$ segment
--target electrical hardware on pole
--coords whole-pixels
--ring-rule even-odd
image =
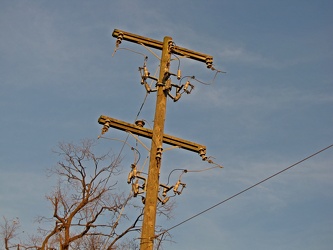
[[[159,177],[164,143],[198,153],[203,161],[213,162],[206,156],[206,146],[169,135],[164,134],[164,127],[167,97],[169,96],[174,102],[178,101],[183,93],[190,94],[194,86],[188,81],[183,85],[177,85],[172,83],[170,77],[175,76],[179,81],[181,78],[181,72],[179,66],[176,74],[169,72],[172,54],[179,59],[176,55],[201,62],[205,63],[207,68],[215,70],[213,66],[213,57],[209,55],[184,48],[175,45],[171,37],[165,36],[163,41],[159,41],[124,31],[115,29],[111,35],[116,38],[116,44],[115,53],[123,41],[135,43],[155,49],[161,50],[159,78],[151,76],[146,65],[147,56],[143,66],[139,68],[141,76],[141,83],[145,88],[148,93],[153,92],[157,92],[156,105],[153,130],[144,128],[144,121],[137,121],[133,124],[128,123],[103,115],[98,119],[98,123],[103,125],[102,134],[106,133],[110,127],[140,136],[151,139],[151,145],[148,175],[147,179],[141,176],[137,169],[136,164],[132,164],[131,171],[128,176],[127,182],[132,184],[132,188],[134,196],[138,195],[145,192],[147,196],[143,197],[144,209],[144,213],[141,234],[140,250],[152,250],[154,245],[155,236],[156,209],[158,201],[164,204],[168,201],[167,193],[172,189],[175,195],[180,195],[187,185],[179,179],[174,186],[170,186],[159,183]],[[147,78],[157,82],[153,90],[147,83]],[[163,189],[162,196],[158,195],[161,187]],[[171,94],[172,88],[176,89],[176,94]]]

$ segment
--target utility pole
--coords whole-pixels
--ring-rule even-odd
[[[140,250],[152,250],[154,245],[155,235],[156,214],[159,188],[160,187],[159,180],[163,147],[163,143],[166,143],[199,153],[203,160],[207,160],[206,153],[206,147],[202,145],[164,134],[164,129],[166,110],[166,106],[167,98],[172,87],[170,77],[171,73],[169,73],[171,54],[175,54],[206,63],[207,68],[212,68],[213,58],[214,57],[190,50],[174,45],[171,37],[166,36],[162,42],[127,32],[115,29],[112,35],[117,38],[116,46],[118,47],[122,40],[136,43],[156,49],[162,50],[162,55],[160,61],[159,79],[154,79],[157,81],[156,86],[157,95],[153,131],[134,125],[130,124],[105,116],[99,118],[98,122],[103,125],[102,133],[105,133],[109,127],[113,127],[119,129],[149,138],[151,138],[150,160],[149,164],[148,177],[146,184],[146,192],[144,214],[141,235]]]
[[[171,54],[168,47],[169,42],[173,40],[169,37],[165,37],[163,42],[162,55],[160,65],[159,82],[157,85],[157,94],[155,114],[151,146],[149,170],[148,175],[146,197],[141,238],[140,249],[152,250],[154,242],[155,236],[156,213],[159,184],[159,176],[161,164],[162,144],[163,138],[166,109],[167,93],[163,89],[163,85],[165,85],[166,76],[169,73],[170,59]]]

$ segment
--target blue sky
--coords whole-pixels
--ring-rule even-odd
[[[219,75],[212,85],[204,85],[194,81],[195,88],[190,95],[183,96],[176,104],[168,100],[165,132],[207,146],[207,153],[225,168],[199,173],[189,173],[182,177],[187,186],[182,195],[176,197],[177,208],[171,221],[158,221],[166,228],[172,226],[333,143],[333,32],[333,5],[331,1],[167,1],[31,1],[1,0],[0,5],[0,119],[1,123],[0,166],[0,215],[10,218],[19,217],[26,233],[32,231],[35,226],[33,222],[37,215],[45,215],[49,212],[45,195],[52,187],[53,180],[46,178],[47,169],[55,165],[57,160],[52,151],[60,141],[76,142],[84,138],[97,138],[101,128],[96,119],[102,114],[129,122],[133,122],[146,94],[140,80],[138,69],[143,63],[143,57],[121,49],[112,57],[115,41],[111,34],[115,28],[159,40],[169,35],[177,45],[212,55],[217,68],[227,72]],[[165,244],[164,249],[305,249],[329,250],[333,244],[333,153],[330,149],[232,200],[172,230],[174,244]],[[181,168],[197,170],[207,167],[196,154],[182,150],[164,152],[161,180],[165,181],[171,170]],[[194,75],[200,80],[211,82],[214,75],[202,63],[181,59],[182,75]],[[148,97],[139,117],[152,123],[155,105],[155,93]],[[122,46],[149,55],[148,68],[154,73],[159,63],[151,53],[138,45],[123,42]],[[99,146],[119,152],[121,144],[107,140],[99,140]],[[127,134],[111,129],[109,137],[124,139]],[[132,156],[131,152],[124,152],[124,166],[126,171]]]

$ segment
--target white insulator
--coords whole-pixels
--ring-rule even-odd
[[[181,70],[179,68],[177,71],[177,79],[180,80],[181,78]]]

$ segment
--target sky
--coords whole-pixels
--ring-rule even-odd
[[[20,234],[23,238],[36,227],[34,221],[38,215],[50,215],[50,210],[44,195],[52,189],[53,178],[47,177],[47,170],[55,166],[59,158],[52,152],[59,142],[78,142],[84,138],[97,139],[101,128],[97,121],[101,114],[132,123],[138,115],[152,127],[153,123],[156,97],[155,93],[150,93],[145,101],[146,91],[140,83],[138,68],[143,66],[143,54],[148,56],[147,66],[152,75],[157,71],[161,51],[153,50],[154,54],[142,46],[124,41],[120,46],[129,50],[118,50],[112,57],[116,39],[112,37],[112,30],[117,29],[162,41],[165,36],[171,37],[176,45],[214,56],[214,67],[225,72],[217,75],[203,63],[184,58],[172,61],[171,70],[176,70],[179,63],[183,76],[194,76],[200,81],[190,80],[194,87],[190,95],[184,94],[177,103],[168,98],[165,126],[165,133],[205,145],[209,157],[224,167],[201,172],[189,172],[181,177],[186,187],[181,195],[172,198],[177,204],[170,221],[159,218],[157,222],[165,228],[170,228],[316,152],[333,144],[333,2],[328,0],[306,1],[295,0],[267,1],[258,0],[156,1],[103,0],[43,1],[0,0],[0,139],[0,217],[19,218],[22,226]],[[333,244],[333,147],[169,231],[173,238],[164,244],[163,249],[217,249],[240,250],[245,249],[330,250]],[[173,169],[203,170],[213,165],[201,161],[197,154],[181,149],[174,149],[163,152],[161,182],[165,182]],[[123,190],[130,192],[126,178],[132,158],[132,152],[124,150],[124,175],[117,178]],[[98,139],[98,147],[118,153],[123,145],[115,140]],[[106,136],[123,140],[128,136],[125,132],[110,129]],[[141,166],[149,153],[141,147]],[[174,171],[171,177],[177,179],[181,172]],[[129,136],[128,144],[135,145],[135,140]],[[142,140],[150,148],[150,140]]]

